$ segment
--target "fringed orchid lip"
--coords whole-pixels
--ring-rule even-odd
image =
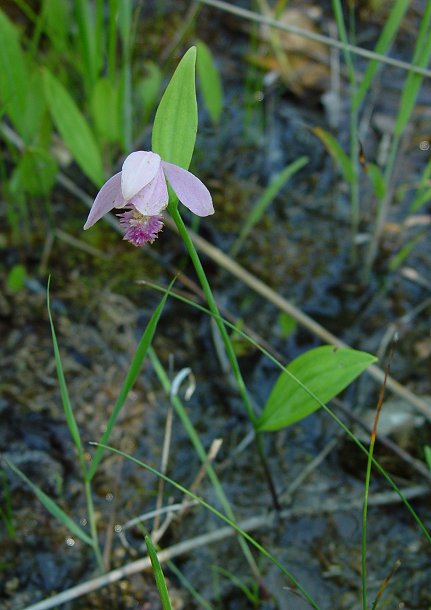
[[[123,163],[122,171],[114,175],[103,185],[94,202],[83,229],[88,229],[114,208],[128,208],[121,216],[120,222],[125,230],[125,239],[138,246],[153,242],[163,225],[161,214],[167,206],[169,198],[167,184],[171,186],[181,203],[197,215],[203,217],[213,214],[214,210],[211,195],[204,184],[190,172],[174,164],[163,161],[158,154],[148,151],[138,151],[130,154]]]

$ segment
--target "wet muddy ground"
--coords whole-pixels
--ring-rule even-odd
[[[351,346],[378,354],[390,324],[398,324],[400,338],[394,353],[391,374],[420,396],[431,395],[429,305],[414,313],[429,297],[430,241],[423,238],[402,267],[390,273],[387,262],[416,228],[403,226],[407,206],[395,205],[385,229],[377,265],[368,284],[361,279],[365,245],[359,246],[357,261],[352,264],[349,199],[331,160],[309,128],[328,125],[317,88],[305,88],[293,94],[280,79],[266,86],[245,60],[250,50],[250,29],[233,18],[204,7],[197,21],[197,32],[212,47],[224,79],[226,106],[220,126],[212,128],[203,109],[194,168],[212,190],[217,214],[201,223],[199,233],[227,253],[267,180],[288,163],[305,154],[310,164],[292,179],[246,241],[236,260]],[[77,463],[61,406],[46,307],[46,279],[50,272],[52,308],[69,392],[84,442],[99,439],[121,386],[136,344],[161,295],[137,282],[145,279],[168,285],[172,266],[195,278],[178,237],[167,228],[150,250],[132,250],[112,229],[99,223],[90,235],[80,233],[87,209],[59,187],[54,194],[55,228],[65,232],[55,235],[49,251],[39,227],[32,242],[11,248],[3,217],[0,313],[1,359],[0,450],[85,528],[87,516]],[[214,464],[238,520],[262,515],[267,521],[252,534],[290,570],[322,608],[353,609],[360,608],[361,516],[365,460],[326,414],[318,412],[293,427],[264,437],[271,471],[289,516],[275,519],[270,513],[271,499],[253,443],[238,449],[251,430],[244,409],[218,355],[209,317],[171,298],[166,305],[153,346],[172,379],[183,367],[192,367],[197,389],[185,407],[207,451],[216,437],[224,440]],[[1,481],[2,496],[0,597],[3,610],[19,610],[95,576],[95,563],[90,551],[54,520],[20,480],[5,468]],[[431,605],[429,543],[380,476],[373,474],[368,525],[368,587],[371,601],[398,560],[401,565],[391,580],[380,607],[424,610]],[[302,610],[309,607],[274,566],[253,551],[263,579],[259,590],[235,538],[227,538],[181,555],[173,562],[187,580],[215,608],[238,610],[249,608]],[[142,531],[137,527],[128,529],[126,546],[114,527],[155,508],[159,481],[142,470],[111,456],[105,459],[95,480],[95,505],[109,570],[144,556]],[[287,336],[278,310],[203,255],[204,264],[219,303],[266,340],[287,361],[320,341],[299,325]],[[110,443],[159,468],[169,400],[147,360]],[[154,609],[160,606],[151,575],[141,573],[69,603],[68,608]],[[256,407],[261,409],[278,374],[276,367],[255,349],[239,344],[241,366]],[[417,490],[412,504],[429,529],[431,521],[425,478],[394,454],[380,446],[377,455],[402,489]],[[189,488],[201,465],[178,418],[174,416],[168,467],[168,475]],[[429,154],[419,149],[429,115],[422,105],[430,91],[429,85],[421,92],[419,107],[404,143],[402,184],[417,180]],[[173,522],[160,542],[162,549],[224,525],[202,508],[194,507]],[[342,396],[346,411],[375,408],[380,387],[365,376]],[[423,460],[423,446],[431,443],[428,423],[412,418],[412,432],[397,440],[412,457]],[[374,113],[392,117],[398,90],[392,69],[385,68],[379,85],[389,94],[375,105]],[[189,594],[173,568],[165,567],[175,609],[203,607]],[[6,288],[7,271],[21,261],[29,272],[24,290],[14,294]],[[362,234],[369,232],[375,202],[365,186],[361,204]],[[410,46],[417,21],[414,15],[406,22],[397,51],[402,57]],[[219,508],[219,503],[208,478],[202,479],[197,493]],[[364,16],[357,36],[372,45],[379,19],[367,29]],[[347,95],[339,113],[339,140],[348,133]],[[371,159],[376,153],[381,136],[376,127],[365,144]],[[234,575],[256,595],[252,601],[220,567]],[[182,501],[180,492],[165,487],[164,504]],[[166,8],[166,23],[178,23],[183,12]],[[337,403],[333,410],[350,425],[354,425]],[[70,244],[63,235],[76,237],[83,244]],[[243,72],[251,74],[248,95]]]

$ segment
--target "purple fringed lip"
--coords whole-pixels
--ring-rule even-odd
[[[121,214],[119,214],[120,224],[125,231],[123,239],[128,241],[136,247],[141,247],[148,243],[153,243],[164,226],[161,215],[147,216],[143,215],[135,209],[130,209]]]

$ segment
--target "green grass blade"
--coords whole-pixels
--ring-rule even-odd
[[[367,172],[373,186],[374,193],[377,199],[383,199],[386,195],[386,185],[384,177],[381,170],[377,165],[373,163],[369,163],[367,166]]]
[[[296,587],[315,610],[320,610],[320,607],[295,578],[277,559],[251,536],[243,530],[234,522],[204,500],[188,490],[180,484],[148,465],[134,457],[122,451],[109,446],[103,446],[103,448],[123,457],[128,460],[143,468],[157,477],[159,477],[182,493],[193,499],[231,527],[240,535],[256,548],[259,552],[272,562]],[[90,444],[98,445],[98,443],[92,443]]]
[[[53,47],[60,57],[68,52],[70,27],[70,5],[68,0],[44,0],[41,13],[43,28]]]
[[[410,210],[411,213],[418,211],[418,210],[431,200],[431,188],[430,188],[426,190],[422,190],[420,193],[419,192],[415,198],[415,199],[411,205]]]
[[[287,166],[273,179],[257,202],[254,205],[252,211],[248,215],[237,239],[231,248],[230,255],[233,257],[237,255],[244,241],[252,229],[260,220],[273,200],[291,177],[308,163],[308,157],[303,156]]]
[[[403,87],[399,111],[394,129],[394,135],[399,136],[403,133],[415,104],[418,93],[424,77],[414,72],[410,72]],[[424,68],[428,65],[431,55],[431,2],[428,2],[422,19],[412,62],[412,65]]]
[[[62,365],[60,353],[54,325],[50,305],[50,278],[48,278],[47,291],[47,307],[52,337],[55,361],[62,402],[68,428],[79,455],[81,462],[81,467],[83,467],[83,456],[82,445],[78,427],[74,415],[68,392],[67,386]]]
[[[163,610],[172,610],[172,609],[165,579],[157,554],[152,542],[150,536],[146,535],[145,537],[145,541],[152,566],[155,579],[161,602]]]
[[[26,140],[25,125],[22,120],[26,107],[28,75],[25,57],[20,44],[18,32],[12,23],[0,9],[0,98],[2,105],[5,105],[8,114],[15,128],[22,137]]]
[[[422,173],[419,185],[416,191],[415,197],[410,205],[410,212],[412,213],[417,211],[426,203],[431,199],[431,156]]]
[[[399,29],[406,11],[412,0],[396,0],[387,19],[373,52],[380,54],[386,54],[392,43]],[[353,108],[358,109],[369,89],[373,81],[380,64],[377,60],[371,60],[368,65],[358,88],[353,97]]]
[[[122,46],[121,80],[120,85],[120,110],[121,118],[120,122],[123,128],[122,135],[123,148],[124,152],[131,152],[133,144],[133,113],[132,90],[132,72],[131,67],[132,45],[132,10],[133,12],[132,0],[123,0],[119,3],[118,24],[118,30],[121,38]]]
[[[75,0],[75,12],[79,35],[78,39],[80,52],[84,69],[83,77],[87,95],[90,96],[97,78],[98,72],[98,63],[97,59],[98,43],[98,35],[94,17],[91,12],[93,5],[85,0]]]
[[[319,127],[316,127],[311,130],[322,142],[329,153],[339,167],[345,180],[352,185],[355,181],[355,172],[351,160],[343,150],[335,138],[330,133]]]
[[[75,160],[84,172],[96,186],[101,186],[104,181],[104,175],[101,155],[99,147],[87,122],[69,93],[53,74],[45,68],[43,72],[44,87],[47,104],[54,123]]]
[[[107,54],[108,52],[108,76],[113,83],[115,79],[117,48],[117,23],[120,0],[109,0],[109,10],[108,33]]]
[[[46,509],[51,514],[74,535],[80,539],[89,546],[93,547],[93,540],[58,506],[59,505],[30,480],[18,467],[8,460],[6,458],[5,462],[32,490],[41,503]]]
[[[169,287],[150,319],[141,338],[131,362],[126,378],[121,389],[106,427],[101,439],[101,444],[105,444],[108,442],[113,429],[130,391],[135,383],[141,369],[144,360],[151,345],[161,315],[167,299],[169,295],[169,291],[175,280],[174,280]],[[101,460],[103,455],[103,450],[99,447],[97,450],[87,474],[87,481],[92,479]]]
[[[205,106],[207,110],[211,120],[214,125],[218,124],[223,107],[223,92],[222,83],[219,72],[216,66],[210,50],[206,44],[199,40],[196,45],[197,51],[197,63],[196,65],[200,88]]]
[[[111,79],[105,78],[100,78],[95,84],[91,101],[91,108],[93,121],[97,132],[103,140],[109,143],[115,143],[121,141],[121,126],[118,89]]]
[[[205,610],[214,610],[214,607],[196,590],[192,584],[176,566],[172,561],[167,561],[168,568],[175,576],[179,582],[183,590],[188,591],[196,603],[198,608]]]

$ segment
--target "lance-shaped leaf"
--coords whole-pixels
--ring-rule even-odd
[[[24,137],[26,136],[23,118],[25,112],[26,98],[28,90],[28,73],[24,54],[20,44],[18,32],[12,23],[0,9],[0,37],[1,41],[0,48],[0,105],[4,108],[11,119],[15,128]]]
[[[100,186],[104,181],[104,175],[101,154],[93,134],[87,122],[68,92],[60,82],[45,68],[43,74],[46,99],[51,116],[55,125],[74,158],[83,171],[95,185]]]
[[[333,398],[344,389],[372,363],[376,361],[375,357],[367,353],[347,348],[338,348],[331,346],[322,346],[308,351],[292,361],[280,375],[273,388],[263,411],[257,423],[257,431],[275,431],[292,424],[306,417]]]
[[[196,137],[198,120],[197,109],[195,81],[196,47],[191,47],[183,57],[165,91],[157,110],[154,122],[152,136],[152,151],[158,153],[164,161],[177,165],[188,170],[193,153]]]

